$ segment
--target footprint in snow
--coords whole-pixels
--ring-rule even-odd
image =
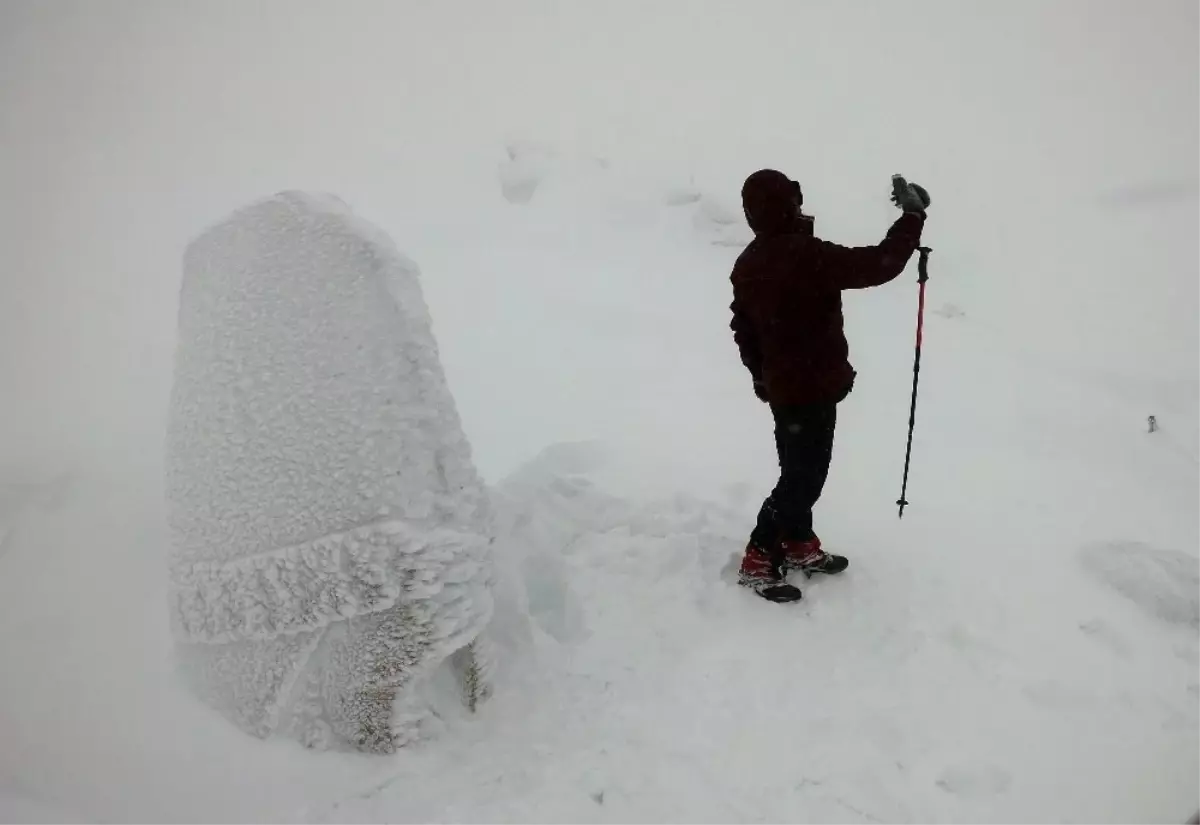
[[[1097,618],[1079,624],[1080,631],[1090,638],[1122,658],[1129,658],[1133,653],[1133,648],[1123,635],[1101,618]]]
[[[1012,777],[1010,773],[994,765],[981,765],[971,766],[961,765],[948,768],[941,773],[935,784],[945,792],[962,796],[988,796],[1006,793],[1012,785]]]

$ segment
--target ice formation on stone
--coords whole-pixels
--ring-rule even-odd
[[[486,695],[490,658],[480,634],[491,614],[490,510],[443,374],[416,266],[397,252],[387,235],[360,220],[337,198],[288,191],[240,210],[198,238],[186,249],[167,446],[167,495],[171,533],[170,610],[180,666],[192,690],[247,731],[259,736],[285,735],[311,746],[389,752],[419,736],[424,715],[415,689],[444,663],[457,672],[468,705]]]

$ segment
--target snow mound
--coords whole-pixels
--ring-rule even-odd
[[[692,229],[712,245],[739,248],[743,247],[752,240],[752,235],[740,211],[733,208],[723,200],[699,189],[692,185],[684,186],[677,185],[668,188],[664,201],[668,207],[690,210]]]
[[[492,494],[496,510],[497,555],[504,573],[500,579],[519,584],[520,590],[509,597],[520,609],[503,611],[504,615],[528,616],[542,632],[559,642],[577,642],[588,635],[578,596],[570,587],[567,555],[585,531],[617,523],[626,516],[624,503],[599,491],[588,475],[604,461],[604,448],[596,443],[561,443],[547,447],[494,488]]]
[[[1137,542],[1108,542],[1089,545],[1081,551],[1081,561],[1088,571],[1134,603],[1151,616],[1173,624],[1200,627],[1200,560],[1178,551],[1157,548]]]
[[[626,181],[608,177],[612,165],[606,158],[570,150],[564,152],[559,146],[536,140],[512,139],[505,142],[504,157],[498,167],[498,177],[502,196],[508,203],[523,206],[533,202],[553,204],[553,208],[562,208],[566,203],[606,201],[627,185]]]
[[[193,690],[245,730],[262,737],[283,733],[313,747],[349,746],[385,753],[419,736],[424,715],[413,689],[451,655],[473,705],[488,669],[472,645],[491,615],[490,509],[444,376],[415,265],[397,252],[388,238],[333,197],[286,192],[242,209],[194,241],[186,250],[167,444],[168,519],[171,530],[170,609],[181,669]]]
[[[502,195],[510,204],[522,205],[530,202],[542,181],[556,161],[556,153],[548,146],[532,141],[513,140],[508,142],[506,149],[506,160],[500,165],[499,174]]]

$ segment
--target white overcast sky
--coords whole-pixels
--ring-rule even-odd
[[[404,227],[386,223],[422,202],[432,214],[449,215],[467,176],[485,173],[507,136],[526,137],[690,175],[734,200],[741,177],[758,166],[777,165],[804,181],[814,211],[841,214],[881,195],[891,172],[906,172],[931,189],[939,237],[974,243],[970,274],[983,279],[1014,278],[1031,306],[1038,281],[1010,271],[1019,253],[1061,268],[1063,288],[1086,289],[1089,264],[1070,274],[1072,257],[1121,227],[1119,215],[1174,208],[1172,222],[1152,224],[1130,243],[1157,277],[1130,270],[1130,289],[1182,290],[1164,317],[1177,325],[1193,318],[1186,358],[1195,360],[1195,225],[1198,130],[1197,3],[1159,0],[827,0],[444,2],[85,0],[7,1],[0,6],[0,423],[1,447],[84,439],[138,417],[129,407],[137,393],[164,404],[182,244],[205,225],[246,200],[289,187],[333,190],[404,240]],[[1104,293],[1119,302],[1123,287],[1115,280]],[[1009,234],[989,233],[1000,214]]]

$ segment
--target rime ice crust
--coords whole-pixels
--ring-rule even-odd
[[[289,192],[252,204],[203,234],[186,249],[167,447],[167,501],[172,538],[170,611],[183,673],[195,691],[244,729],[258,736],[288,735],[313,746],[348,745],[385,753],[416,736],[420,711],[395,713],[407,690],[447,658],[477,694],[488,667],[474,661],[475,639],[491,615],[490,513],[440,362],[416,266],[398,253],[388,238],[334,198]]]

